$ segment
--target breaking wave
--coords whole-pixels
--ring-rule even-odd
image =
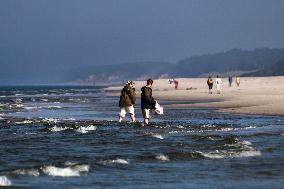
[[[170,161],[169,157],[166,155],[162,154],[158,154],[154,157],[158,160],[165,161]]]
[[[71,177],[80,176],[82,172],[83,173],[89,172],[89,165],[75,165],[77,166],[66,167],[62,168],[53,166],[47,166],[42,168],[43,173],[44,173],[51,176],[67,177]]]
[[[163,139],[165,138],[161,135],[159,134],[155,134],[151,136],[155,137],[153,138]]]
[[[113,164],[129,164],[129,162],[128,161],[124,159],[118,158],[119,159],[109,160],[105,160],[98,163],[100,163],[104,165]]]
[[[227,144],[223,145],[226,147],[230,147],[230,149],[224,150],[218,150],[206,152],[196,151],[199,153],[203,156],[207,158],[213,159],[232,158],[248,157],[259,156],[261,155],[261,152],[253,148],[251,142],[247,141],[238,141],[238,142],[231,144]]]
[[[88,165],[79,165],[75,163],[70,164],[66,163],[64,167],[49,166],[45,166],[38,168],[24,169],[20,169],[13,171],[12,170],[12,174],[21,175],[34,176],[36,177],[41,175],[45,175],[63,177],[72,177],[81,176],[82,173],[86,173],[89,172],[90,166]]]
[[[98,128],[97,127],[93,125],[88,125],[90,126],[81,126],[77,129],[75,131],[85,134],[83,133],[86,133],[90,131],[94,131]]]
[[[12,184],[12,182],[5,176],[0,176],[0,186],[11,186]]]

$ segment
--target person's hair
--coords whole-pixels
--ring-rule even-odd
[[[152,85],[153,84],[153,80],[152,79],[148,79],[147,81],[147,85]]]
[[[217,78],[219,78],[219,75],[217,75]]]
[[[211,78],[211,76],[208,77]]]

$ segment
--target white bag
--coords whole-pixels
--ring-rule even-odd
[[[155,107],[155,114],[160,115],[164,114],[163,113],[163,108],[164,107],[160,106],[160,103],[159,105],[157,101],[156,100]]]

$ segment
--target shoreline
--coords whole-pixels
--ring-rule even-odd
[[[167,79],[162,79],[154,80],[153,93],[154,98],[158,100],[171,100],[177,102],[173,104],[161,105],[166,108],[202,108],[215,109],[216,112],[239,114],[261,115],[272,116],[284,116],[284,76],[275,76],[271,77],[245,77],[241,78],[241,83],[238,88],[234,82],[229,88],[228,78],[222,78],[222,89],[221,94],[216,94],[216,89],[213,85],[213,94],[208,94],[208,88],[206,82],[208,78],[177,78],[179,85],[178,89],[174,89],[174,86],[170,84]],[[105,89],[106,95],[111,96],[119,96],[122,87],[109,87]],[[140,97],[140,88],[146,83],[143,81],[135,81],[136,95]],[[179,101],[197,101],[197,103],[179,103]]]

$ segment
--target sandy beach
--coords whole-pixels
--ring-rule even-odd
[[[178,90],[174,88],[174,84],[169,84],[168,79],[164,79],[154,80],[153,91],[153,95],[156,100],[173,100],[177,101],[176,103],[167,105],[162,105],[166,108],[209,108],[219,112],[234,113],[256,114],[263,115],[269,115],[284,116],[284,76],[280,76],[276,77],[242,77],[240,86],[238,88],[235,82],[235,78],[233,78],[233,83],[231,87],[229,87],[228,78],[222,78],[221,94],[217,94],[216,89],[216,84],[213,88],[213,94],[208,94],[207,78],[176,78],[179,82]],[[121,87],[110,87],[106,89],[106,94],[110,96],[119,96]],[[138,98],[140,95],[140,88],[145,85],[145,81],[136,81],[135,84]],[[184,103],[184,101],[190,101],[193,103]]]

